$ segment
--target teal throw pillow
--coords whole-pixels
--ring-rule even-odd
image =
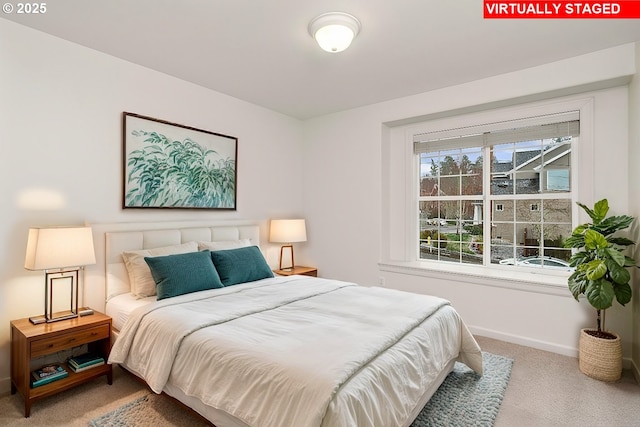
[[[241,283],[254,281],[266,278],[274,277],[273,273],[260,250],[257,246],[250,246],[241,248],[211,252],[211,257],[222,282],[223,286],[229,286]]]
[[[156,285],[157,299],[159,300],[198,291],[216,288],[220,288],[223,286],[219,276],[212,262],[210,251],[205,251],[144,258],[150,269]]]

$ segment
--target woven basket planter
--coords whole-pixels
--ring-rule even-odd
[[[582,373],[592,378],[603,381],[616,381],[620,379],[622,370],[622,348],[620,336],[616,334],[610,333],[616,337],[615,339],[606,339],[595,337],[587,333],[587,329],[582,329],[580,334],[579,347],[579,368]]]

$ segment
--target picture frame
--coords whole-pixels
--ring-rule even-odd
[[[135,208],[172,209],[201,209],[236,210],[237,190],[237,138],[235,137],[129,112],[123,112],[123,147],[122,164],[123,178],[122,205],[123,209]]]

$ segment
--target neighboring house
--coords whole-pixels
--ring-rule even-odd
[[[491,188],[492,194],[532,194],[531,199],[512,201],[494,202],[492,209],[492,238],[514,241],[523,247],[522,256],[538,255],[538,251],[535,247],[539,246],[542,221],[544,218],[544,231],[545,247],[555,248],[545,254],[565,259],[570,255],[570,251],[557,249],[572,232],[571,217],[571,199],[542,200],[534,197],[540,193],[570,192],[570,173],[571,145],[567,143],[546,145],[544,150],[514,151],[511,161],[494,161]],[[514,217],[516,222],[514,235]]]

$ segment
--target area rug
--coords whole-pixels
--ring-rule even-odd
[[[510,378],[513,360],[505,357],[483,352],[483,376],[478,375],[464,364],[456,363],[454,369],[448,376],[410,427],[452,427],[467,426],[488,427],[493,426]]]
[[[190,427],[211,426],[166,396],[150,393],[126,404],[117,409],[90,421],[89,427]]]
[[[493,425],[506,390],[510,377],[513,360],[505,357],[483,352],[483,363],[484,375],[480,376],[461,363],[456,363],[454,369],[448,376],[410,427],[453,427],[466,426],[489,427]],[[91,421],[89,427],[171,427],[194,426],[207,425],[174,402],[164,396],[148,394],[124,405],[117,409]]]

